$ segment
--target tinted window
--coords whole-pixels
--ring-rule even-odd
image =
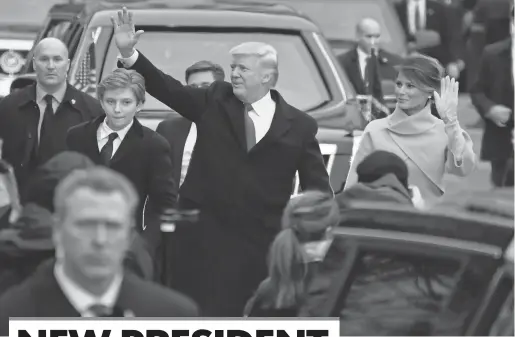
[[[351,280],[350,289],[338,307],[341,323],[341,335],[426,335],[437,332],[446,335],[454,335],[461,332],[466,320],[474,309],[474,302],[482,288],[479,283],[481,269],[467,271],[458,260],[441,257],[432,257],[403,253],[390,253],[378,251],[368,251],[359,255],[357,262],[350,275]],[[433,324],[438,321],[438,325]]]
[[[55,20],[51,22],[48,30],[44,36],[44,38],[48,37],[52,37],[57,38],[63,40],[66,33],[72,22],[68,21]]]
[[[270,44],[277,49],[279,56],[279,79],[276,87],[287,102],[302,110],[309,110],[318,106],[330,98],[322,76],[319,72],[318,68],[302,38],[298,35],[276,34],[265,33],[219,32],[154,32],[145,30],[137,46],[155,66],[185,84],[185,70],[194,63],[201,60],[208,60],[219,64],[224,68],[226,81],[230,81],[230,67],[231,59],[228,51],[237,44],[249,41],[262,41]],[[118,51],[112,40],[104,69],[104,75],[115,68]],[[170,109],[152,97],[148,97],[144,110],[157,111]]]

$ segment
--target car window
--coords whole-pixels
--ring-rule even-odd
[[[87,32],[79,52],[80,58],[71,66],[73,67],[69,74],[69,82],[76,88],[91,95],[91,96],[96,97],[96,89],[102,70],[104,58],[106,52],[110,41],[112,31],[112,27],[95,27]]]
[[[49,28],[43,38],[50,37],[58,38],[59,39],[63,40],[64,37],[66,32],[70,26],[72,22],[65,20],[52,20],[49,25]]]
[[[460,333],[473,310],[475,301],[479,297],[478,293],[483,288],[479,285],[488,282],[481,277],[481,268],[464,268],[461,262],[448,257],[423,255],[419,253],[395,253],[372,249],[361,252],[350,275],[350,288],[336,309],[339,313],[341,325],[340,335],[427,335],[437,331],[446,335],[455,335]],[[438,320],[438,325],[434,324]]]
[[[145,30],[145,34],[143,34],[138,44],[138,48],[156,67],[185,84],[185,70],[194,63],[201,60],[208,60],[219,64],[224,68],[226,81],[230,81],[230,65],[231,61],[229,50],[238,44],[249,41],[259,41],[269,43],[277,49],[279,57],[279,79],[276,87],[287,102],[299,109],[307,111],[320,105],[330,99],[329,93],[322,76],[309,50],[301,36],[297,35],[272,33],[214,32],[151,31]],[[107,56],[107,60],[103,70],[104,76],[116,67],[118,52],[112,40]],[[166,111],[171,110],[149,95],[143,110],[157,111],[162,110]]]

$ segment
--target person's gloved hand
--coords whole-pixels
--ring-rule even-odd
[[[434,90],[434,95],[435,105],[438,113],[446,125],[457,121],[458,94],[459,92],[459,82],[452,78],[452,80],[449,76],[445,76],[447,77],[441,79],[441,85],[440,94]]]

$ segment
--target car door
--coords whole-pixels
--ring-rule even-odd
[[[514,273],[513,240],[510,246],[505,253],[505,262],[503,266],[498,269],[492,280],[482,303],[478,310],[474,319],[466,334],[472,336],[514,336]]]
[[[460,335],[465,332],[478,306],[499,263],[502,250],[495,246],[430,235],[368,228],[339,227],[335,232],[335,238],[328,257],[332,250],[338,250],[341,257],[341,264],[331,272],[332,280],[326,290],[325,299],[315,312],[317,316],[339,317],[341,325],[340,335]]]

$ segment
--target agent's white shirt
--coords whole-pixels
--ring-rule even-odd
[[[67,276],[64,272],[62,264],[56,263],[54,270],[54,274],[58,284],[71,305],[80,313],[82,317],[94,317],[94,314],[87,309],[94,305],[103,305],[109,308],[114,308],[121,286],[123,278],[123,274],[116,275],[113,281],[105,293],[101,296],[96,296],[90,293],[77,284]]]
[[[186,176],[189,165],[191,158],[192,153],[196,142],[197,136],[197,131],[196,124],[192,123],[190,130],[188,134],[184,148],[182,159],[181,171],[179,187],[183,183]]]
[[[39,85],[36,85],[36,102],[39,108],[40,117],[38,123],[38,139],[40,139],[41,128],[43,120],[44,114],[47,104],[44,98],[48,93],[43,90]],[[67,87],[65,83],[61,88],[58,89],[55,93],[51,94],[53,97],[52,102],[52,106],[54,114],[55,114],[59,106],[63,100],[66,92]]]
[[[420,20],[421,29],[424,29],[426,25],[426,0],[407,0],[408,25],[409,31],[413,34],[417,32],[418,28],[416,26],[416,21],[415,17],[417,13],[417,10],[420,16],[421,22]]]

